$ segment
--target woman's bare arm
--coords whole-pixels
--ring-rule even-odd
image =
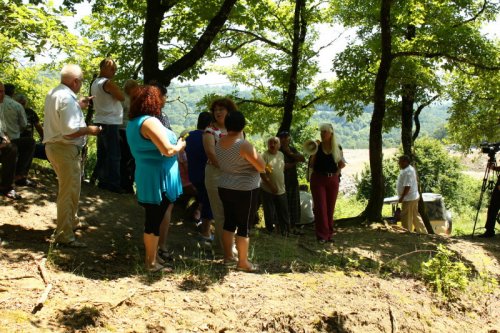
[[[253,165],[256,170],[260,173],[263,173],[265,170],[266,163],[260,155],[252,145],[247,141],[245,141],[240,147],[240,155],[246,159],[249,163]]]
[[[203,140],[203,146],[208,159],[213,166],[219,167],[215,152],[215,139],[213,135],[209,133],[204,133],[202,138]]]
[[[165,129],[159,120],[153,117],[150,117],[144,121],[142,125],[140,130],[142,135],[146,138],[151,140],[159,150],[161,154],[170,157],[176,154],[186,147],[186,143],[182,138],[178,140],[176,145],[171,144],[166,136],[164,131]]]

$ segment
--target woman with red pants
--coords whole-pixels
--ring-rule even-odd
[[[333,228],[334,223],[333,218],[335,205],[339,188],[339,177],[341,169],[345,167],[345,162],[343,158],[342,149],[336,142],[333,126],[328,123],[320,125],[321,142],[318,145],[317,152],[310,157],[310,167],[313,171],[310,180],[311,189],[314,205],[313,210],[315,219],[316,235],[318,242],[323,243],[328,242],[332,242]]]

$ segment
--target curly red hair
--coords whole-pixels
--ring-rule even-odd
[[[157,87],[149,85],[145,85],[143,86],[139,86],[136,94],[133,96],[128,116],[130,120],[143,115],[158,116],[161,112],[164,102],[160,91]]]

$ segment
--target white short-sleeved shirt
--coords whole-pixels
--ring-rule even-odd
[[[405,187],[409,185],[410,189],[403,199],[403,201],[413,201],[419,199],[419,195],[417,182],[415,169],[410,165],[404,169],[400,170],[400,173],[398,177],[397,184],[397,192],[399,197],[401,197]]]
[[[0,114],[2,126],[2,130],[7,134],[10,139],[16,139],[20,138],[21,132],[25,129],[27,125],[27,121],[26,114],[22,105],[14,100],[9,96],[6,95],[4,98],[3,103],[0,103]]]
[[[283,153],[280,151],[273,155],[267,151],[262,154],[263,160],[271,167],[272,171],[269,177],[271,181],[275,184],[278,190],[276,195],[280,195],[285,193],[285,189],[284,172],[285,162]],[[269,193],[272,193],[271,189],[270,189],[265,182],[261,182],[261,186],[263,190]]]
[[[81,128],[86,126],[84,116],[78,103],[77,96],[70,88],[63,84],[61,84],[48,93],[45,100],[44,115],[44,143],[61,143],[74,144],[81,147],[84,145],[86,136],[82,136],[71,139],[65,138],[66,135],[73,134]]]
[[[93,103],[95,111],[94,122],[98,124],[119,125],[123,124],[123,108],[121,102],[117,100],[110,94],[104,91],[104,84],[110,79],[102,77],[98,77],[100,78],[96,78],[91,87],[91,93],[93,97],[94,95]]]
[[[302,224],[308,224],[314,221],[313,206],[313,201],[311,193],[303,191],[299,191],[300,201],[300,205],[301,209],[300,222]]]

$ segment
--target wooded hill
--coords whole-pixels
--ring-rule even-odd
[[[208,85],[194,85],[190,86],[172,85],[168,89],[169,102],[164,109],[177,133],[185,129],[195,129],[198,112],[208,109],[202,102],[204,95],[215,94],[223,96],[236,94],[242,98],[251,96],[252,92],[248,90],[241,90],[229,85],[206,84]],[[373,106],[366,106],[362,115],[354,121],[348,121],[346,117],[340,116],[328,105],[319,105],[307,124],[312,125],[327,122],[333,123],[337,134],[343,146],[352,149],[368,149],[369,126],[373,110]],[[446,125],[448,117],[447,110],[450,104],[432,104],[421,113],[421,135],[435,138],[440,140],[446,137]],[[385,148],[397,147],[400,143],[400,130],[392,128],[383,135],[384,144]],[[268,132],[272,135],[272,129],[262,129]]]

